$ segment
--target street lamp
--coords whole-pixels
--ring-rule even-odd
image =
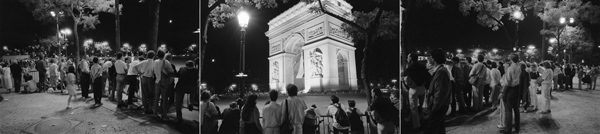
[[[558,46],[562,45],[560,43],[560,37],[563,31],[565,31],[568,24],[569,24],[571,24],[575,22],[575,19],[571,17],[571,19],[570,17],[568,23],[567,22],[565,17],[560,17],[559,20],[560,24],[565,26],[562,28],[558,29],[557,33],[558,35],[556,36],[558,44]],[[569,62],[571,61],[572,51],[572,49],[570,45],[568,48],[570,51]],[[565,53],[566,55],[566,50]]]
[[[535,46],[534,45],[530,45],[529,44],[528,49],[535,49]]]
[[[248,76],[245,73],[244,75],[245,67],[245,55],[244,57],[245,51],[245,38],[246,28],[248,25],[249,20],[250,18],[249,14],[245,11],[242,10],[238,15],[238,21],[241,28],[241,32],[240,49],[241,47],[240,54],[240,73],[235,77],[240,77],[242,90],[241,91],[241,96],[243,96],[244,90],[243,92],[244,84],[244,77]]]
[[[495,55],[498,51],[498,49],[494,48],[493,50],[492,48],[492,51]]]
[[[457,49],[457,53],[462,53],[462,50],[461,49]]]
[[[62,36],[66,41],[67,39],[67,37],[65,36],[71,35],[72,31],[68,28],[61,30],[60,33],[64,36]],[[67,50],[65,46],[58,48],[61,49],[59,48],[65,49],[65,55],[67,54]],[[60,53],[60,50],[59,51]]]

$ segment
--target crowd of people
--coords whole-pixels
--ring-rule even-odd
[[[262,113],[259,112],[256,101],[258,96],[253,93],[243,100],[244,96],[229,104],[229,108],[224,109],[221,114],[220,108],[213,103],[219,98],[213,95],[212,97],[208,91],[201,92],[200,113],[201,117],[200,121],[201,129],[201,133],[205,134],[311,134],[326,132],[318,127],[324,121],[319,119],[322,117],[328,117],[333,119],[329,126],[333,134],[359,134],[364,133],[365,127],[361,118],[364,114],[368,114],[372,122],[369,126],[379,134],[394,134],[399,128],[399,99],[400,92],[393,93],[389,98],[384,96],[380,88],[375,88],[371,90],[373,101],[366,110],[367,112],[363,113],[357,108],[355,100],[348,100],[348,106],[342,104],[339,97],[335,95],[330,96],[331,101],[325,113],[321,113],[313,103],[310,107],[301,98],[297,97],[298,89],[295,85],[291,84],[286,87],[288,97],[278,102],[279,91],[273,90],[269,91],[269,100],[262,109]],[[222,119],[221,124],[217,123],[219,119]]]
[[[507,133],[520,132],[520,113],[528,113],[537,111],[538,114],[547,114],[551,113],[550,101],[552,97],[552,91],[573,89],[573,81],[575,76],[581,81],[578,88],[583,89],[581,84],[588,84],[588,89],[595,90],[596,80],[600,72],[600,67],[572,64],[557,63],[550,61],[544,61],[540,63],[520,61],[517,54],[512,54],[504,60],[486,60],[483,55],[478,55],[475,62],[469,57],[464,58],[454,57],[448,59],[442,49],[433,49],[425,63],[419,62],[417,54],[409,54],[407,68],[402,74],[403,79],[402,94],[408,99],[400,104],[409,104],[403,106],[403,118],[415,130],[423,130],[427,133],[445,133],[444,123],[447,116],[453,117],[459,114],[468,114],[475,113],[485,110],[483,104],[491,104],[489,110],[501,112],[501,120],[498,126],[501,133]],[[542,98],[538,103],[537,94],[541,94]],[[450,109],[450,115],[446,114]]]
[[[183,122],[182,115],[182,107],[185,94],[194,94],[198,92],[199,87],[197,61],[188,60],[183,67],[176,69],[175,65],[171,63],[173,55],[160,50],[155,53],[154,51],[149,51],[142,56],[126,56],[119,52],[115,57],[93,57],[85,56],[79,61],[75,61],[71,58],[51,58],[37,57],[37,60],[26,60],[6,62],[1,62],[2,67],[2,86],[10,92],[12,91],[24,93],[47,92],[59,91],[62,93],[68,93],[69,97],[67,104],[67,109],[71,109],[70,105],[71,99],[77,95],[77,91],[81,89],[81,97],[83,100],[92,99],[88,94],[93,93],[93,99],[96,107],[103,105],[101,99],[106,98],[111,101],[117,103],[117,108],[122,109],[141,110],[146,114],[153,115],[163,120],[172,120],[167,117],[167,113],[175,111],[177,115],[176,120],[179,124]],[[137,106],[132,102],[141,101],[143,105]],[[30,71],[34,72],[38,72],[35,80]],[[125,92],[128,96],[126,100],[122,97]],[[21,85],[21,79],[23,79],[27,82]],[[179,78],[176,83],[174,78]]]

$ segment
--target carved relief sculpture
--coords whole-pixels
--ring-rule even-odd
[[[322,77],[322,66],[323,68],[322,59],[322,55],[323,55],[322,51],[318,48],[317,48],[312,52],[310,52],[310,60],[312,67],[313,65],[312,72],[312,77]]]
[[[273,65],[272,80],[274,82],[278,82],[279,80],[279,66],[277,61],[274,61],[272,67]]]

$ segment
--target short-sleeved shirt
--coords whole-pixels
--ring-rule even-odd
[[[122,60],[117,60],[114,65],[115,67],[115,69],[118,75],[119,74],[126,75],[127,73],[127,67],[126,63]]]

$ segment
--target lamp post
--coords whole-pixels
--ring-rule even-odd
[[[563,25],[563,27],[558,29],[556,37],[557,39],[556,38],[558,45],[556,46],[560,46],[561,45],[560,41],[560,37],[562,33],[566,28],[568,24],[572,24],[576,21],[575,20],[574,18],[569,18],[569,20],[567,23],[567,19],[564,17],[560,17],[559,21],[562,27]],[[572,51],[571,46],[569,46],[570,53],[569,60],[569,64],[571,61]],[[565,53],[566,55],[566,50]]]
[[[62,37],[66,40],[68,40],[66,36],[71,35],[72,31],[69,29],[67,28],[60,31],[60,33],[64,36]],[[65,50],[65,55],[67,54],[67,50],[65,46],[63,46],[59,45],[59,49],[66,49]],[[59,50],[60,53],[61,50]]]
[[[240,83],[240,97],[243,97],[244,95],[245,90],[244,79],[248,75],[244,74],[245,68],[245,56],[244,58],[245,52],[245,36],[246,30],[245,30],[248,25],[248,20],[249,22],[250,17],[248,13],[242,10],[238,15],[238,21],[241,28],[241,32],[240,49],[240,73],[235,77],[239,77],[241,82]]]

